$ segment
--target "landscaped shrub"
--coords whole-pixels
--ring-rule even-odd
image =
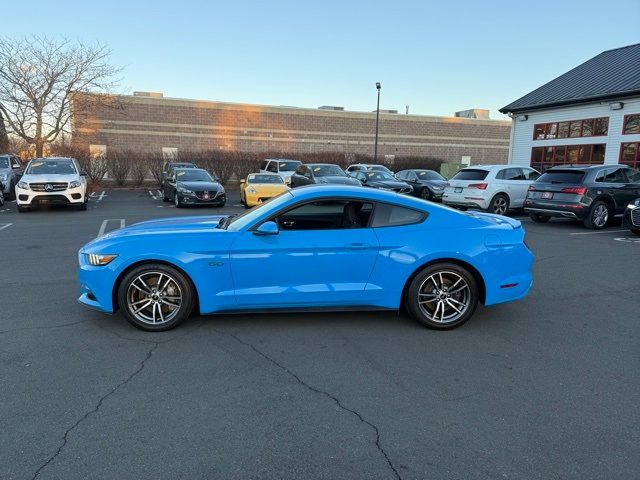
[[[107,152],[107,165],[109,176],[115,181],[117,185],[122,186],[126,181],[130,171],[131,171],[132,159],[128,151],[111,150]]]

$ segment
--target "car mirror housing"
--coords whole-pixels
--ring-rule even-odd
[[[267,221],[260,225],[254,232],[255,235],[267,236],[272,235],[278,235],[279,231],[278,225],[273,221]]]
[[[240,184],[244,184],[245,183],[245,179],[240,179]]]

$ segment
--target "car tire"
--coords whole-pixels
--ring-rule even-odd
[[[534,223],[547,223],[550,219],[551,217],[547,215],[541,215],[537,213],[533,212],[529,212],[529,216]]]
[[[509,197],[506,195],[501,193],[494,196],[489,205],[488,210],[491,213],[502,215],[506,215],[509,209]]]
[[[586,217],[583,222],[585,227],[590,229],[599,230],[605,228],[611,216],[611,208],[607,203],[601,200],[598,200],[593,203]]]
[[[76,210],[85,211],[87,210],[87,204],[86,202],[82,202],[84,203],[78,205]]]
[[[0,206],[3,206],[5,202],[5,198],[3,193],[1,189],[0,192]]]
[[[174,328],[188,318],[192,312],[195,304],[195,292],[191,282],[184,274],[172,267],[164,264],[148,263],[139,266],[128,272],[119,284],[117,294],[118,305],[128,322],[138,328],[148,331],[164,331]]]
[[[420,197],[425,200],[430,201],[432,201],[432,194],[430,190],[426,187],[425,187],[421,190],[420,195]]]
[[[16,195],[15,190],[16,184],[13,182],[11,182],[9,188],[10,186],[9,191],[5,197],[5,200],[14,200],[16,199]]]
[[[411,280],[404,303],[411,316],[426,327],[439,330],[453,329],[463,324],[473,315],[479,300],[478,284],[473,275],[466,269],[456,264],[450,263],[437,263],[422,270]]]
[[[167,202],[171,201],[169,199],[166,195],[164,188],[162,188],[162,200],[163,202]]]
[[[20,213],[28,212],[30,209],[29,207],[25,207],[23,206],[17,205],[17,211]]]
[[[174,204],[176,208],[181,208],[182,206],[179,196],[177,192],[174,195]]]

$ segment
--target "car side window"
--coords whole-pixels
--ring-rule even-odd
[[[521,169],[523,170],[524,178],[527,180],[536,180],[540,175],[536,170],[530,169]]]
[[[304,175],[304,167],[305,166],[301,165],[297,167],[294,172],[297,175]]]
[[[378,203],[376,206],[372,223],[372,227],[383,227],[409,225],[422,222],[428,215],[427,213],[412,209],[396,205],[382,203]]]
[[[627,177],[629,183],[640,183],[640,171],[636,169],[632,168],[628,168],[630,169],[626,169],[626,173]]]
[[[408,178],[408,172],[405,171],[401,171],[396,174],[397,179],[404,180]]]
[[[267,171],[275,173],[278,173],[277,166],[277,162],[275,161],[270,161],[266,169]]]
[[[266,170],[267,166],[267,165],[269,162],[265,160],[265,161],[262,162],[260,168],[262,170]]]
[[[15,169],[21,168],[21,166],[20,162],[17,157],[13,157],[11,158],[12,168]]]
[[[600,171],[596,179],[596,181],[607,183],[626,183],[626,179],[623,168],[612,168]]]
[[[373,209],[373,203],[351,200],[323,200],[302,204],[277,216],[275,220],[281,230],[324,230],[341,229],[364,228],[368,226]]]
[[[508,168],[499,172],[504,176],[495,178],[500,178],[506,180],[525,180],[524,173],[523,175],[522,169],[518,168]]]

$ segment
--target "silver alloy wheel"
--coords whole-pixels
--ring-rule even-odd
[[[431,197],[430,192],[425,186],[421,192],[421,198],[427,200]]]
[[[421,311],[428,319],[434,322],[445,324],[454,322],[463,316],[470,306],[471,302],[471,291],[467,282],[462,276],[455,272],[448,270],[436,272],[425,279],[418,290],[418,304]]]
[[[500,196],[495,199],[494,204],[493,213],[501,215],[504,215],[506,212],[508,207],[506,199],[504,197]]]
[[[127,306],[131,315],[141,322],[153,325],[160,325],[170,321],[179,313],[183,298],[181,289],[176,279],[165,272],[151,271],[142,273],[135,278],[129,285],[127,292]]]
[[[593,213],[593,223],[596,227],[600,228],[605,226],[608,220],[609,213],[608,209],[605,204],[601,204],[596,206]]]

